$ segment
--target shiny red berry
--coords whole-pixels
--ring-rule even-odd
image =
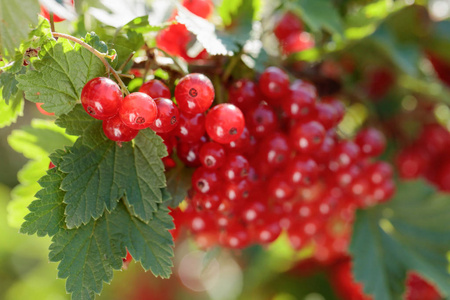
[[[210,0],[183,0],[182,5],[194,14],[202,18],[207,19],[212,13],[214,6],[213,2]]]
[[[291,85],[287,94],[283,99],[281,104],[283,110],[287,116],[294,119],[298,119],[303,117],[309,114],[314,108],[315,99],[307,89],[305,86],[297,85]]]
[[[157,106],[155,102],[151,97],[146,94],[140,92],[136,92],[130,94],[125,97],[123,101],[119,111],[119,115],[123,123],[130,128],[138,130],[146,128],[150,126],[155,120],[157,116],[158,112]]]
[[[154,99],[159,98],[166,98],[170,99],[171,97],[171,93],[168,87],[161,81],[156,79],[153,79],[146,82],[140,87],[139,91],[148,95]]]
[[[289,36],[295,33],[299,33],[299,32],[303,31],[303,26],[301,21],[298,16],[291,12],[286,12],[276,24],[274,29],[274,33],[275,35],[279,40],[283,40]]]
[[[251,81],[247,79],[241,79],[234,82],[228,90],[229,102],[230,103],[235,105],[244,111],[255,107],[259,104],[261,100],[261,96],[259,92],[258,87],[255,82]]]
[[[106,136],[111,140],[119,142],[126,142],[130,141],[136,137],[139,131],[134,129],[130,128],[123,123],[118,114],[114,117],[103,121],[103,130]]]
[[[219,185],[219,177],[216,170],[212,170],[204,167],[200,167],[195,170],[192,176],[191,180],[192,186],[197,192],[205,194],[209,193],[215,190]]]
[[[321,144],[322,144],[326,134],[326,132],[322,124],[315,121],[313,121],[306,123],[299,123],[295,125],[291,130],[290,135],[290,139],[295,149],[302,153],[312,153],[320,148]]]
[[[97,119],[105,120],[114,116],[117,114],[122,103],[122,94],[119,86],[115,82],[108,78],[102,77],[98,77],[91,80],[83,87],[81,95],[81,103],[88,114]]]
[[[215,106],[210,110],[206,116],[205,124],[206,130],[210,138],[216,142],[223,144],[226,144],[239,139],[239,138],[243,131],[245,126],[244,116],[240,109],[234,105],[230,104],[220,104]]]
[[[214,88],[209,78],[202,74],[197,73],[193,73],[185,76],[180,80],[175,88],[175,97],[180,110],[188,114],[196,114],[205,112],[211,105],[214,99]]]
[[[174,131],[175,136],[176,136],[183,142],[195,142],[199,140],[205,133],[205,117],[203,114],[189,115],[181,111],[179,115],[179,124]]]
[[[169,132],[173,130],[178,126],[179,116],[179,112],[178,108],[172,100],[164,98],[157,98],[154,100],[157,107],[157,117],[153,123],[148,126],[156,132],[161,133],[165,133]]]
[[[367,156],[374,157],[380,155],[384,150],[386,146],[386,140],[383,134],[378,130],[374,128],[368,128],[360,131],[357,135],[355,141],[361,149],[361,153]]]
[[[275,111],[271,107],[266,104],[261,104],[253,109],[249,111],[246,115],[246,123],[247,127],[251,134],[255,136],[256,138],[260,138],[265,136],[275,131],[278,127],[278,120]]]
[[[225,179],[231,181],[238,181],[243,179],[247,177],[249,173],[250,166],[248,160],[243,156],[239,154],[235,153],[230,153],[227,157],[226,161],[220,170],[221,170]]]
[[[200,155],[200,160],[203,166],[209,169],[215,169],[219,168],[224,164],[225,160],[225,151],[222,145],[219,144],[214,142],[207,142],[201,147],[199,155]]]
[[[259,79],[259,87],[263,94],[269,98],[281,100],[280,97],[284,96],[288,93],[289,89],[289,77],[284,71],[277,67],[269,67],[262,73]]]

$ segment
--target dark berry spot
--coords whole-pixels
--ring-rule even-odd
[[[88,105],[87,110],[90,115],[95,115],[96,113],[94,109],[90,106],[89,107]]]
[[[230,129],[229,132],[230,135],[234,135],[237,134],[237,129],[234,127]]]
[[[174,125],[177,121],[177,120],[176,116],[174,116],[172,117],[170,123],[171,121],[171,125]]]
[[[258,124],[261,124],[263,122],[263,118],[259,116],[258,115],[255,119]]]
[[[245,177],[249,174],[249,170],[245,168],[243,168],[241,172],[241,177]]]
[[[313,139],[313,143],[317,144],[318,143],[322,140],[321,139],[319,136],[314,136]]]
[[[205,159],[205,162],[207,166],[212,166],[214,163],[213,159],[212,159],[209,157]]]
[[[141,117],[138,117],[135,121],[136,124],[143,124],[145,122],[145,118]]]
[[[243,192],[243,197],[246,198],[249,196],[249,190],[248,192],[247,190]]]
[[[276,156],[276,160],[277,162],[281,162],[284,161],[284,155],[280,155],[282,154]]]
[[[189,95],[192,97],[196,97],[198,94],[197,90],[193,88],[192,87],[189,91]]]
[[[197,183],[197,188],[198,186],[199,190],[203,190],[203,189],[205,186],[204,180],[203,182],[202,180]]]

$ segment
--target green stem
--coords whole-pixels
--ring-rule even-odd
[[[222,76],[222,82],[226,82],[231,74],[234,68],[241,58],[242,50],[232,57],[225,70]]]
[[[130,94],[127,88],[114,68],[109,65],[105,58],[105,54],[102,53],[97,50],[88,44],[81,40],[72,36],[65,34],[56,32],[52,32],[53,37],[58,37],[66,39],[74,42],[78,44],[79,44],[99,58],[105,66],[107,70],[111,72],[119,84],[121,88],[123,93],[126,95]]]

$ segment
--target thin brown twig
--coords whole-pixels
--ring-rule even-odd
[[[70,35],[65,34],[56,32],[52,32],[53,37],[60,37],[69,40],[78,44],[79,44],[99,58],[105,66],[107,70],[111,71],[111,72],[121,87],[123,92],[128,96],[129,92],[126,86],[121,79],[119,75],[114,68],[109,65],[105,58],[105,54],[102,53],[83,41]]]

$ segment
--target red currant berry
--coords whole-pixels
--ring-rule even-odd
[[[161,81],[156,79],[152,79],[145,83],[140,87],[139,91],[148,95],[154,99],[159,98],[165,98],[170,99],[171,97],[171,93],[168,87]]]
[[[295,191],[294,186],[289,182],[287,177],[280,173],[276,173],[278,174],[273,175],[270,180],[268,184],[268,188],[267,190],[269,195],[275,199],[278,200],[286,200],[292,197]]]
[[[184,24],[173,24],[168,27],[160,31],[156,37],[156,45],[163,50],[168,52],[169,54],[181,56],[185,53],[186,49],[185,50],[186,46],[191,39],[190,33],[189,32]]]
[[[191,167],[197,167],[201,166],[201,164],[199,156],[199,152],[202,145],[206,142],[206,138],[202,137],[198,141],[190,143],[184,142],[180,142],[177,144],[176,153],[178,157],[186,166]]]
[[[349,166],[355,162],[360,158],[360,149],[358,145],[351,141],[341,141],[336,147],[333,153],[333,157],[331,159],[329,163],[329,167],[331,171],[335,171],[340,170]]]
[[[179,116],[179,111],[177,107],[174,102],[169,99],[163,98],[157,98],[154,100],[157,107],[157,117],[153,123],[148,127],[158,133],[165,133],[169,132],[173,130],[178,126]]]
[[[115,82],[108,78],[102,77],[98,77],[91,80],[83,87],[81,95],[81,103],[88,114],[97,119],[105,120],[114,116],[118,113],[122,102],[122,94],[120,88]]]
[[[183,0],[182,5],[194,14],[202,18],[207,19],[211,14],[213,10],[213,2],[210,0]]]
[[[438,124],[430,124],[425,126],[419,138],[419,139],[429,153],[434,154],[438,154],[442,152],[447,150],[450,146],[450,132],[445,128]]]
[[[216,169],[220,167],[224,164],[225,160],[225,151],[222,145],[212,142],[207,142],[201,147],[199,155],[200,155],[200,160],[203,166],[209,169]]]
[[[181,111],[179,115],[179,124],[174,131],[175,136],[176,136],[183,142],[197,142],[200,138],[204,136],[205,132],[205,117],[203,114],[189,115]]]
[[[385,162],[380,161],[373,164],[368,168],[366,175],[372,184],[379,184],[383,182],[383,181],[387,179],[392,178],[393,175],[393,171],[391,165]]]
[[[301,21],[300,20],[294,13],[290,12],[286,12],[277,23],[275,26],[274,31],[275,36],[280,40],[284,40],[285,39],[292,34],[297,33],[303,31],[303,26]]]
[[[175,88],[175,97],[180,109],[184,112],[188,114],[196,114],[205,112],[211,105],[214,99],[214,88],[209,78],[202,74],[197,73],[193,73],[185,76],[180,80]]]
[[[263,94],[269,98],[275,99],[279,99],[287,94],[289,90],[289,77],[284,71],[277,67],[269,67],[262,73],[259,79],[259,87]]]
[[[130,141],[136,137],[139,131],[134,129],[130,128],[123,123],[118,114],[114,117],[103,121],[103,130],[107,138],[114,141],[119,142],[126,142]]]
[[[311,96],[311,94],[304,86],[298,85],[291,85],[288,93],[282,102],[282,108],[288,117],[295,119],[301,118],[309,114],[314,108],[315,98]]]
[[[291,130],[290,135],[290,139],[295,149],[302,153],[312,153],[320,148],[321,144],[322,144],[326,134],[326,132],[322,124],[315,121],[312,121],[307,123],[297,123]]]
[[[250,166],[248,160],[243,156],[239,154],[235,153],[230,153],[227,157],[226,161],[220,170],[223,172],[224,178],[230,181],[239,181],[247,177],[249,173]]]
[[[249,235],[245,228],[239,223],[233,223],[228,225],[227,230],[222,232],[219,238],[220,243],[224,246],[230,248],[242,249],[249,245],[250,241]]]
[[[158,114],[157,106],[155,102],[151,97],[146,94],[140,92],[136,92],[130,94],[125,97],[123,101],[119,111],[119,115],[123,123],[130,128],[138,130],[147,128],[154,122]]]
[[[399,173],[402,178],[409,179],[416,178],[425,172],[428,164],[429,164],[429,158],[427,154],[424,150],[419,147],[410,147],[412,148],[407,148],[402,151],[397,158],[397,166]]]
[[[294,33],[288,36],[286,39],[282,40],[280,44],[281,44],[282,50],[285,55],[289,55],[293,53],[300,52],[314,47],[315,46],[315,42],[314,38],[310,33],[306,32],[297,32],[299,33]]]
[[[367,156],[374,157],[380,155],[384,151],[386,144],[386,140],[383,134],[378,130],[374,128],[366,128],[368,129],[361,130],[356,137],[355,141],[361,149],[362,154]]]
[[[245,122],[251,134],[255,136],[256,138],[260,138],[265,136],[275,131],[278,127],[278,120],[274,110],[266,104],[260,104],[259,106],[251,110],[247,113]]]
[[[241,201],[248,198],[250,194],[251,186],[251,185],[248,180],[244,179],[236,182],[232,181],[226,183],[223,190],[224,192],[225,197],[232,203],[240,202]]]
[[[193,174],[191,179],[192,185],[197,192],[202,193],[204,194],[209,193],[215,190],[219,184],[219,177],[216,171],[215,170],[211,170],[204,167],[199,167],[201,168],[197,168]]]
[[[272,169],[278,168],[284,166],[289,158],[291,150],[289,146],[288,138],[284,133],[276,132],[263,139],[258,147],[260,150],[258,154],[258,158],[261,163],[267,164]]]
[[[229,102],[235,105],[244,111],[248,110],[257,106],[261,100],[261,96],[257,86],[254,82],[247,79],[240,79],[232,84],[228,91],[229,93]]]
[[[242,133],[244,129],[245,125],[244,117],[240,109],[235,106],[231,104],[220,104],[215,106],[210,110],[206,116],[205,124],[206,130],[210,138],[216,142],[223,144],[229,143],[238,139]]]
[[[299,155],[292,159],[288,164],[285,174],[291,184],[305,186],[310,186],[318,181],[319,175],[319,167],[315,161],[311,158],[304,156]]]

